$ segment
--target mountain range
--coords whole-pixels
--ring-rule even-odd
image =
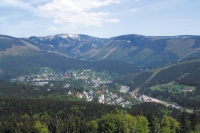
[[[175,36],[147,36],[131,34],[132,35],[125,35],[109,38],[98,38],[85,35],[62,34],[58,34],[58,35],[42,37],[33,37],[22,39],[32,44],[42,50],[60,53],[68,57],[77,59],[86,60],[118,60],[148,68],[154,68],[159,66],[163,66],[169,64],[179,61],[191,58],[199,58],[200,56],[199,50],[200,46],[200,36],[185,35]]]
[[[17,75],[19,67],[23,71],[22,74],[28,72],[30,73],[37,70],[41,67],[49,66],[58,69],[74,68],[79,67],[91,67],[100,70],[106,70],[110,68],[111,72],[114,68],[118,71],[125,72],[121,70],[126,68],[127,72],[135,72],[139,70],[139,68],[151,69],[161,67],[186,60],[195,59],[200,58],[200,36],[191,35],[169,36],[146,36],[133,34],[114,37],[108,38],[99,38],[86,35],[72,34],[59,34],[55,35],[40,37],[33,36],[28,38],[17,38],[9,36],[4,35],[0,35],[0,75],[3,73],[7,75]],[[101,67],[100,69],[99,64]]]

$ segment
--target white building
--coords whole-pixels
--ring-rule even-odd
[[[129,91],[130,87],[126,86],[121,86],[120,88],[120,92],[125,93],[127,93]]]
[[[99,103],[104,103],[105,97],[104,99],[104,94],[101,95],[101,97],[100,95],[98,99]]]

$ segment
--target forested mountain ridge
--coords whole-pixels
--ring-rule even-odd
[[[148,70],[144,72],[140,73],[136,76],[135,77],[144,75],[147,77],[142,79],[144,79],[144,82],[139,85],[143,85],[154,86],[160,84],[168,84],[174,82],[185,85],[198,86],[200,85],[200,79],[199,75],[200,69],[200,59],[196,59],[194,60],[188,60],[163,67],[151,70]]]
[[[135,64],[148,68],[154,68],[163,66],[169,64],[175,63],[182,60],[186,59],[195,58],[199,58],[199,48],[198,46],[200,42],[200,37],[198,36],[183,36],[161,37],[144,36],[138,35],[125,35],[123,36],[115,37],[110,40],[106,45],[99,49],[98,55],[97,53],[94,57],[94,58],[99,59],[112,59],[117,60],[117,59],[126,61]],[[107,51],[107,53],[104,52]]]
[[[58,34],[58,35],[42,37],[34,37],[26,38],[25,40],[30,42],[44,50],[55,51],[61,52],[61,53],[73,58],[88,60],[119,60],[139,65],[148,68],[156,68],[154,67],[162,66],[186,59],[196,58],[200,57],[199,51],[200,41],[200,36],[185,35],[175,36],[149,36],[137,35],[133,34],[114,37],[107,39],[98,38],[85,35],[62,34]]]
[[[99,38],[86,35],[72,34],[57,34],[59,35],[54,35],[43,37],[37,37],[33,36],[28,38],[14,38],[19,39],[21,43],[25,43],[27,44],[36,50],[38,50],[54,53],[76,59],[91,60],[95,61],[98,60],[118,60],[141,66],[147,68],[154,68],[178,62],[183,60],[199,58],[200,56],[200,36],[185,35],[177,36],[147,36],[131,34],[108,38]],[[1,35],[1,38],[0,42],[1,46],[1,50],[5,50],[5,37],[9,37],[7,36]],[[11,42],[7,42],[6,45],[11,46]]]

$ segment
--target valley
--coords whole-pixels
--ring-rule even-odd
[[[97,72],[93,70],[87,69],[74,70],[72,69],[62,73],[63,72],[57,72],[51,69],[46,67],[47,68],[42,68],[39,72],[33,75],[27,75],[19,76],[19,77],[15,79],[11,79],[11,83],[26,85],[31,85],[35,86],[32,90],[37,90],[34,88],[42,87],[46,92],[51,93],[45,97],[47,98],[60,99],[64,99],[66,98],[61,98],[65,95],[67,97],[74,97],[74,99],[78,98],[81,100],[90,102],[93,101],[104,104],[115,105],[120,105],[124,107],[130,107],[135,103],[137,102],[137,98],[136,98],[135,94],[129,93],[129,87],[127,86],[121,85],[117,83],[113,84],[113,80],[119,75],[114,74],[110,74],[105,72]],[[59,94],[55,95],[50,91],[55,91],[56,88],[61,88],[63,93],[60,94],[58,90]],[[0,93],[3,95],[3,92]]]
[[[101,131],[107,118],[115,115],[121,119],[126,113],[131,120],[134,115],[134,121],[140,121],[137,119],[142,119],[148,123],[145,127],[149,131],[153,132],[162,128],[162,119],[173,119],[172,121],[183,126],[182,117],[187,118],[187,122],[192,122],[193,115],[199,119],[200,105],[200,71],[199,36],[145,36],[132,34],[108,38],[99,38],[86,35],[72,34],[60,34],[42,37],[17,38],[0,34],[0,111],[7,115],[0,117],[0,131],[7,131],[7,123],[13,126],[15,122],[8,122],[11,117],[15,120],[20,117],[20,121],[28,120],[33,126],[29,125],[28,129],[33,132],[44,128],[49,131],[56,131],[61,130],[65,132],[77,131],[92,132]],[[20,123],[12,131],[24,130],[24,122]],[[176,130],[182,131],[178,125]],[[88,115],[82,112],[89,112],[92,113]],[[56,125],[63,126],[59,129]],[[199,128],[189,125],[195,129]],[[139,130],[135,126],[134,130]],[[126,130],[133,130],[132,128]]]
[[[43,87],[50,92],[52,88],[68,88],[76,86],[77,90],[72,93],[73,90],[68,89],[65,93],[69,93],[76,97],[83,97],[83,92],[87,100],[89,99],[89,92],[96,90],[95,93],[103,90],[103,94],[92,96],[97,103],[103,96],[103,100],[109,101],[110,95],[104,93],[106,90],[113,94],[117,93],[116,100],[121,98],[120,103],[125,102],[130,103],[130,105],[140,102],[137,98],[132,98],[143,94],[164,100],[164,101],[171,100],[184,107],[189,108],[195,107],[189,104],[187,106],[178,100],[174,96],[178,96],[186,92],[178,91],[173,94],[168,90],[156,89],[149,89],[159,85],[164,86],[170,84],[187,85],[196,88],[191,94],[198,92],[199,79],[197,74],[200,68],[198,56],[198,48],[199,36],[162,36],[158,37],[137,35],[125,35],[108,38],[99,38],[86,35],[70,34],[60,34],[43,37],[18,38],[2,35],[0,37],[1,48],[0,71],[0,78],[7,81],[29,84],[35,86]],[[183,98],[190,97],[188,101],[199,100],[186,95],[191,95],[186,93]],[[95,78],[93,76],[98,73],[105,74]],[[120,92],[120,87],[127,88]],[[170,52],[174,52],[173,59],[171,56]],[[196,93],[194,97],[198,97],[200,93]],[[85,71],[91,72],[92,74],[86,74]],[[198,104],[194,106],[200,108]]]
[[[200,133],[200,31],[198,27],[200,27],[200,0],[171,0],[167,1],[163,0],[30,0],[0,0],[0,133]]]
[[[97,72],[93,70],[87,69],[78,69],[80,70],[71,69],[64,72],[55,71],[47,67],[41,69],[38,73],[31,75],[26,75],[20,76],[15,79],[11,79],[10,83],[27,84],[32,85],[36,88],[41,86],[47,92],[55,91],[56,88],[60,88],[65,94],[59,94],[55,95],[52,93],[42,98],[64,99],[69,96],[75,99],[77,98],[81,100],[90,102],[93,101],[104,104],[115,105],[121,105],[122,107],[126,107],[130,108],[132,105],[144,102],[150,102],[162,104],[167,107],[175,108],[179,110],[183,110],[185,108],[187,112],[192,113],[193,109],[192,108],[188,109],[185,107],[182,107],[170,99],[156,96],[153,97],[145,95],[141,93],[140,87],[135,89],[131,92],[129,88],[133,86],[127,86],[119,83],[115,81],[120,75],[104,72]],[[160,84],[162,85],[157,84],[147,89],[153,92],[157,91],[159,92],[163,92],[167,91],[170,95],[191,93],[195,91],[197,87],[178,84],[174,81],[166,84]],[[154,72],[151,77],[146,80],[145,83],[146,84],[152,80],[159,72],[173,66],[168,66],[163,69],[160,69]],[[181,76],[181,78],[178,78],[179,80],[189,74],[188,72],[186,75]],[[76,84],[79,83],[79,85]]]

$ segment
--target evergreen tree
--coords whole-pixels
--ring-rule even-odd
[[[148,125],[149,123],[147,119],[145,118],[147,117],[141,116],[136,116],[136,127],[135,125],[136,129],[136,131],[135,129],[136,133],[149,133],[149,129]]]
[[[189,116],[185,109],[184,109],[181,114],[181,133],[188,133],[190,130],[190,123]]]
[[[199,114],[198,114],[196,109],[194,109],[194,110],[190,117],[190,122],[191,130],[195,132],[198,131],[200,131],[200,127],[199,126],[200,122],[199,118],[200,120]]]
[[[161,133],[175,133],[179,132],[180,127],[180,123],[175,119],[169,116],[164,116],[161,122]]]

